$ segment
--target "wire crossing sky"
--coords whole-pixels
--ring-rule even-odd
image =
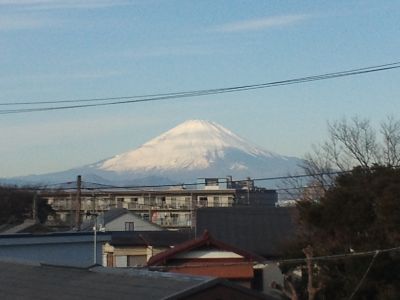
[[[216,122],[265,149],[284,155],[300,157],[326,138],[326,122],[356,116],[369,119],[376,127],[389,115],[397,116],[400,109],[400,90],[398,22],[400,18],[400,3],[396,1],[294,1],[222,0],[218,1],[140,0],[135,1],[117,0],[25,0],[21,1],[0,1],[0,158],[0,178],[60,171],[92,163],[138,147],[148,140],[189,119],[202,119]],[[378,72],[365,66],[383,68]]]
[[[120,100],[115,102],[88,104],[84,104],[65,106],[57,106],[37,108],[26,108],[18,109],[0,110],[0,114],[7,114],[31,112],[46,111],[68,109],[85,108],[89,107],[136,103],[143,102],[149,102],[182,98],[186,98],[200,96],[213,95],[221,93],[228,93],[244,91],[256,89],[261,89],[278,86],[302,83],[336,78],[340,77],[351,76],[395,69],[400,68],[400,62],[396,62],[387,64],[356,69],[338,72],[305,77],[271,82],[259,84],[232,87],[183,92],[170,93],[135,96],[129,96],[105,98],[73,100],[47,101],[28,102],[2,103],[0,105],[30,105],[45,104],[74,103],[100,101]],[[140,98],[142,99],[126,100],[134,98]]]

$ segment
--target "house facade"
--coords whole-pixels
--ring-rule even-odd
[[[150,258],[155,255],[169,249],[177,244],[181,243],[190,239],[191,235],[190,232],[170,231],[165,230],[163,231],[131,232],[114,232],[110,241],[103,246],[103,266],[108,267],[140,267],[145,266]]]
[[[201,237],[184,242],[151,257],[147,263],[147,265],[150,269],[171,272],[195,275],[219,277],[233,281],[247,287],[252,287],[257,279],[254,267],[259,263],[263,262],[264,258],[249,252],[234,247],[217,240],[211,236],[212,235],[206,230]]]
[[[80,231],[92,231],[95,223],[97,227],[96,230],[103,231],[158,231],[163,230],[163,228],[149,221],[145,220],[139,215],[125,208],[114,208],[96,215],[90,214],[84,217],[91,217],[91,219],[84,222],[81,226]]]

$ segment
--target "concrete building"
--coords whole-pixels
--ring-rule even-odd
[[[115,208],[124,208],[136,213],[146,220],[166,228],[184,228],[192,227],[195,222],[195,209],[203,207],[221,207],[246,206],[274,206],[277,200],[277,191],[254,187],[254,182],[249,179],[245,183],[235,182],[229,177],[224,179],[212,178],[199,179],[197,186],[168,189],[106,189],[88,190],[82,189],[80,193],[80,207],[77,208],[77,190],[67,190],[43,192],[41,196],[46,199],[56,212],[56,217],[49,220],[48,225],[61,225],[72,228],[76,225],[75,212],[79,208],[81,218],[84,222],[87,218],[85,212],[93,212],[100,213]]]

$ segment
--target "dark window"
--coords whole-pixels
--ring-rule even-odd
[[[200,196],[199,199],[199,206],[203,207],[207,207],[208,202],[208,198],[204,196]]]
[[[134,231],[134,222],[125,222],[125,231]]]
[[[205,185],[208,186],[218,186],[219,182],[218,178],[206,178],[205,181]]]

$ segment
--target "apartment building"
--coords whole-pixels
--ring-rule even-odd
[[[276,191],[256,188],[254,184],[248,189],[228,187],[226,179],[205,178],[199,180],[197,186],[187,188],[183,187],[167,189],[103,189],[89,190],[81,189],[78,202],[77,190],[61,190],[42,193],[42,197],[46,199],[56,212],[56,216],[48,220],[48,225],[62,225],[72,227],[76,226],[76,212],[79,208],[80,221],[85,221],[87,212],[95,212],[100,213],[113,208],[125,208],[140,215],[144,219],[166,228],[178,228],[191,227],[195,222],[197,208],[208,207],[230,207],[238,205],[274,205],[277,199]]]

